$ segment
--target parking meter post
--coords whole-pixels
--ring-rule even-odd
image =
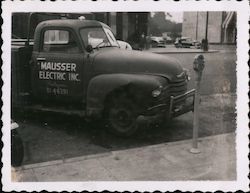
[[[194,154],[200,153],[200,151],[198,147],[198,138],[199,120],[199,112],[200,94],[200,83],[202,75],[202,72],[204,68],[204,56],[202,55],[196,55],[194,61],[194,66],[193,68],[195,72],[195,86],[196,92],[195,90],[194,104],[193,123],[193,132],[192,147],[190,150],[191,153],[196,153]]]
[[[195,81],[196,88],[194,100],[194,106],[193,123],[193,133],[192,144],[192,148],[190,150],[191,153],[200,153],[200,150],[198,148],[198,136],[199,120],[199,102],[200,98],[199,93],[199,82],[197,81]]]

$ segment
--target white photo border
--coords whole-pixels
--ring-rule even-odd
[[[2,2],[2,17],[3,21],[2,28],[2,37],[3,41],[2,50],[2,59],[3,63],[2,68],[2,78],[3,82],[2,93],[2,99],[3,103],[2,110],[2,119],[3,123],[2,132],[3,133],[2,140],[4,144],[2,151],[2,160],[3,164],[2,173],[2,182],[4,191],[9,191],[14,190],[19,191],[23,190],[30,191],[40,191],[44,190],[51,191],[80,191],[84,190],[93,191],[104,191],[102,190],[117,191],[173,191],[177,190],[186,191],[215,191],[219,190],[224,191],[249,190],[249,178],[248,180],[249,169],[248,148],[249,140],[248,136],[249,132],[248,124],[249,120],[248,115],[249,110],[248,105],[248,70],[249,72],[248,63],[249,58],[248,53],[249,47],[248,43],[249,35],[248,33],[249,7],[248,1],[218,1],[182,1],[178,2],[170,1],[153,1],[149,0],[133,1],[121,1],[115,2],[102,0],[94,2],[89,0],[81,1],[57,1],[53,2],[47,1],[43,2],[39,1],[27,1],[8,1]],[[10,98],[11,62],[10,64],[11,54],[11,16],[13,12],[134,12],[137,11],[151,11],[167,11],[171,12],[186,11],[233,11],[237,12],[237,88],[237,126],[236,135],[237,165],[237,181],[171,181],[159,182],[145,181],[117,182],[103,182],[99,181],[87,182],[34,182],[30,183],[26,182],[11,182],[11,176],[10,153],[10,107],[11,105]]]

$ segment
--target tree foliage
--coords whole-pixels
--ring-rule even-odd
[[[171,32],[172,36],[175,37],[179,36],[180,33],[181,35],[182,27],[182,23],[177,23],[172,21],[168,19],[166,19],[166,16],[171,17],[172,17],[171,14],[163,12],[157,12],[152,16],[154,17],[150,17],[149,22],[149,28],[150,34],[152,34],[154,36],[160,36],[165,32]]]

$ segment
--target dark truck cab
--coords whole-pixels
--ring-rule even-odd
[[[147,122],[158,118],[165,119],[169,119],[187,112],[193,109],[193,102],[187,104],[187,98],[194,95],[194,90],[187,92],[187,75],[177,60],[172,58],[155,54],[138,51],[120,49],[116,40],[109,27],[101,22],[90,20],[79,20],[66,19],[62,20],[53,20],[41,22],[36,28],[33,43],[23,44],[19,41],[12,41],[12,104],[14,108],[33,109],[44,110],[74,114],[79,114],[85,117],[103,119],[110,130],[119,135],[128,136],[133,134],[141,123]]]

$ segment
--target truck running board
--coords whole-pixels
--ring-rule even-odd
[[[40,112],[50,112],[63,114],[68,115],[76,115],[82,117],[84,117],[86,115],[86,111],[82,110],[77,110],[73,109],[75,110],[70,109],[54,107],[55,108],[51,107],[45,107],[41,105],[32,105],[28,106],[22,107],[23,110],[26,110]]]

